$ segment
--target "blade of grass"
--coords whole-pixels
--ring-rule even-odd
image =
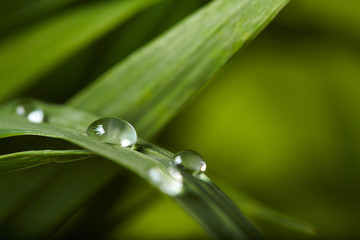
[[[240,209],[243,209],[244,213],[256,222],[256,220],[267,221],[265,222],[270,223],[273,225],[277,225],[283,228],[286,228],[293,231],[305,234],[312,236],[316,236],[316,229],[310,224],[306,222],[296,218],[287,215],[274,210],[258,202],[253,199],[246,199],[243,197],[238,201],[236,202]]]
[[[308,223],[277,211],[269,207],[253,198],[252,197],[233,188],[228,183],[224,182],[224,177],[220,175],[217,176],[216,179],[218,183],[222,188],[226,192],[232,193],[229,195],[236,205],[243,211],[246,216],[250,217],[259,227],[263,227],[261,223],[262,222],[270,223],[271,227],[275,225],[294,231],[305,234],[310,235],[315,235],[315,228]]]
[[[77,0],[54,0],[50,1],[46,0],[38,0],[36,1],[25,1],[18,3],[12,6],[2,6],[2,9],[0,11],[0,31],[2,32],[10,29],[20,24],[30,20],[35,17],[41,16],[46,13],[50,13],[55,10],[61,8],[70,4]]]
[[[228,0],[226,1],[214,1],[186,19],[162,36],[135,53],[106,73],[79,94],[75,96],[69,101],[70,105],[96,113],[101,116],[114,115],[124,117],[134,123],[140,134],[145,137],[150,137],[159,131],[159,130],[223,65],[233,57],[235,53],[258,33],[276,14],[287,2],[287,0]],[[117,102],[127,104],[113,104]]]
[[[54,124],[36,124],[26,121],[26,120],[16,116],[2,115],[4,116],[0,116],[0,138],[25,135],[43,136],[46,137],[59,138],[65,140],[101,155],[118,162],[118,164],[122,165],[132,171],[141,175],[151,168],[156,166],[161,167],[158,162],[136,151],[126,148],[121,148],[101,142],[98,140],[86,136],[84,132],[70,128]]]
[[[44,150],[40,151],[31,151],[19,152],[10,154],[2,155],[0,157],[0,174],[6,172],[26,169],[44,164],[51,163],[63,163],[81,160],[94,156],[95,155],[86,150]]]
[[[142,147],[142,153],[131,149],[119,147],[107,144],[95,139],[89,138],[81,131],[50,122],[40,124],[36,124],[29,122],[25,119],[11,114],[5,114],[9,111],[4,111],[0,118],[0,138],[24,135],[36,135],[63,139],[80,146],[109,159],[120,165],[121,165],[136,173],[143,178],[147,178],[149,170],[154,168],[161,169],[166,173],[171,165],[172,154],[164,150],[141,141],[138,142]],[[218,189],[206,178],[206,181],[196,178],[181,170],[181,173],[184,179],[184,192],[178,196],[173,197],[175,200],[192,214],[195,219],[212,235],[218,238],[223,238],[262,239],[262,236],[256,229],[224,194]],[[31,219],[35,212],[43,205],[39,201],[36,208],[26,208],[24,212],[19,219],[14,214],[15,220],[10,219],[5,226],[6,231],[12,233],[18,226]],[[26,229],[28,231],[39,231],[39,225]],[[67,115],[67,109],[64,108],[62,116]],[[39,222],[45,224],[44,220]],[[26,234],[24,231],[20,234]],[[50,201],[46,197],[45,200]]]
[[[23,89],[31,83],[37,80],[37,77],[48,71],[72,54],[106,33],[125,20],[142,9],[158,1],[156,0],[143,1],[139,0],[131,1],[106,1],[99,3],[90,4],[86,6],[70,10],[58,15],[47,21],[18,34],[10,37],[0,43],[0,78],[2,82],[2,87],[0,90],[0,100],[10,96],[15,92]]]

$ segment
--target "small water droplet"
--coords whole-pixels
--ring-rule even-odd
[[[176,154],[172,162],[177,166],[182,168],[187,171],[191,172],[194,175],[205,171],[206,169],[206,164],[201,155],[194,151],[189,150],[185,151],[182,151]]]
[[[133,147],[137,140],[137,136],[136,132],[134,128],[131,124],[124,120],[115,118],[102,118],[92,122],[85,133],[89,136],[107,143],[113,144],[120,145],[124,147]]]
[[[156,167],[152,168],[148,171],[148,178],[150,182],[162,192],[170,196],[175,196],[179,195],[182,191],[183,187],[183,179],[181,174],[176,168],[172,167],[166,170],[166,171]]]
[[[23,101],[19,103],[16,106],[15,110],[16,114],[22,117],[26,118],[31,122],[36,123],[40,123],[44,121],[44,113],[41,107],[38,106],[30,101]]]

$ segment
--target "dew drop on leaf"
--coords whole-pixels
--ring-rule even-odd
[[[36,123],[40,123],[44,121],[44,116],[45,118],[44,112],[41,107],[38,106],[30,101],[22,101],[16,105],[15,110],[16,114],[22,117],[26,118],[31,122]]]
[[[120,145],[124,147],[133,147],[137,140],[137,136],[136,132],[134,128],[131,124],[124,120],[115,118],[102,118],[93,122],[87,129],[86,134],[91,137],[107,143],[113,144]]]
[[[148,178],[151,184],[152,184],[165,194],[171,196],[175,196],[179,195],[182,191],[183,187],[183,179],[181,174],[176,168],[172,167],[168,168],[170,169],[165,170],[159,169],[161,168],[154,167],[154,168],[149,169],[147,178]]]
[[[193,175],[198,174],[205,171],[206,169],[206,164],[202,156],[198,153],[194,151],[188,150],[184,151],[182,151],[176,154],[174,157],[172,162],[177,166],[184,169],[185,170],[191,172]]]

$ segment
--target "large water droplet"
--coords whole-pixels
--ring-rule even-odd
[[[186,151],[182,151],[176,154],[172,162],[177,166],[182,168],[190,172],[194,175],[205,171],[206,169],[206,164],[201,155],[194,151],[188,150]]]
[[[36,123],[40,123],[44,121],[44,113],[42,109],[41,108],[30,101],[22,101],[16,105],[15,112],[20,116],[26,118],[31,122]]]
[[[163,170],[159,168],[153,167],[155,168],[151,168],[148,172],[148,178],[150,182],[162,192],[170,196],[175,196],[179,195],[182,191],[183,187],[183,179],[181,174],[176,168],[172,167],[166,170]]]
[[[97,120],[90,125],[85,133],[89,136],[107,143],[113,144],[120,145],[124,147],[131,147],[135,144],[137,140],[137,136],[136,132],[134,128],[131,124],[124,120],[113,118],[102,118]]]

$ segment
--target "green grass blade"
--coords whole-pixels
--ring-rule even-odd
[[[292,217],[274,210],[268,207],[263,205],[252,199],[246,202],[242,199],[241,203],[238,203],[239,208],[243,209],[244,213],[252,219],[256,220],[265,221],[274,225],[278,225],[279,227],[286,228],[293,231],[305,234],[312,236],[316,236],[316,231],[315,227],[308,223],[299,219]]]
[[[83,131],[72,128],[68,128],[57,123],[53,123],[54,119],[49,117],[48,123],[38,124],[32,123],[23,118],[10,113],[5,107],[0,117],[0,138],[13,136],[30,135],[42,136],[62,139],[68,141],[91,151],[109,159],[120,165],[125,167],[147,180],[149,170],[155,168],[167,173],[168,169],[171,165],[172,154],[158,147],[151,145],[139,140],[138,147],[139,151],[107,144],[92,138],[87,137]],[[183,193],[174,197],[176,201],[186,209],[208,230],[210,234],[218,238],[230,238],[228,237],[247,239],[260,239],[263,237],[256,229],[224,194],[203,175],[202,179],[196,178],[181,170],[184,181]],[[24,224],[25,216],[31,218],[41,206],[39,202],[36,208],[26,208],[20,218],[10,219],[7,224],[5,229],[8,231],[15,229],[19,222]],[[58,116],[65,116],[69,113],[67,108],[63,108],[63,113]],[[26,228],[29,231],[37,230],[39,226]],[[73,123],[69,121],[69,126]],[[44,108],[45,112],[50,113]],[[71,108],[69,111],[74,112]]]
[[[62,139],[80,146],[86,149],[90,149],[97,154],[102,155],[117,162],[119,164],[139,174],[143,173],[148,169],[154,166],[158,166],[159,164],[151,158],[130,149],[124,148],[119,149],[118,147],[101,142],[86,136],[84,132],[76,131],[73,129],[53,124],[42,124],[40,125],[32,123],[15,116],[0,116],[0,138],[25,135],[29,135],[49,137]]]
[[[101,116],[114,115],[124,117],[134,123],[140,134],[145,137],[153,136],[187,101],[228,61],[233,57],[235,53],[258,33],[276,14],[287,2],[287,0],[228,0],[226,1],[214,1],[192,15],[162,36],[135,53],[109,71],[88,87],[69,101],[70,105],[96,113]]]
[[[24,89],[27,85],[36,80],[38,76],[50,70],[59,63],[75,52],[85,47],[90,43],[112,29],[120,23],[142,9],[156,2],[156,0],[143,1],[139,0],[131,1],[105,1],[88,5],[67,11],[52,18],[47,21],[8,38],[0,42],[0,77],[2,86],[0,90],[0,100],[10,96],[15,92]]]
[[[223,188],[225,192],[231,192],[232,194],[230,195],[235,204],[243,211],[246,216],[250,217],[257,225],[263,229],[262,222],[265,222],[266,224],[270,224],[270,227],[274,227],[276,225],[282,228],[286,228],[293,231],[309,235],[315,235],[315,227],[310,224],[306,222],[287,215],[277,211],[269,207],[246,194],[242,193],[235,189],[230,187],[229,185],[224,182],[220,180],[219,185]],[[224,179],[219,177],[216,179]],[[266,229],[266,226],[263,227]]]
[[[38,17],[46,13],[49,13],[57,9],[61,8],[70,4],[77,0],[54,0],[50,1],[46,0],[39,0],[33,1],[29,1],[17,2],[16,4],[8,6],[2,6],[2,9],[0,11],[0,32],[5,31],[3,30],[8,30],[16,26],[32,19],[33,18]]]
[[[95,155],[86,150],[44,150],[40,151],[31,151],[19,152],[10,154],[2,155],[0,157],[0,173],[25,169],[49,163],[63,163],[81,160],[94,156]]]
[[[213,237],[219,239],[265,239],[262,235],[243,214],[238,209],[232,201],[214,184],[204,175],[203,175],[201,179],[194,178],[186,173],[181,173],[187,178],[188,184],[188,190],[174,200],[187,211],[193,218],[197,220],[204,229]],[[213,213],[209,213],[209,211],[213,211]]]

